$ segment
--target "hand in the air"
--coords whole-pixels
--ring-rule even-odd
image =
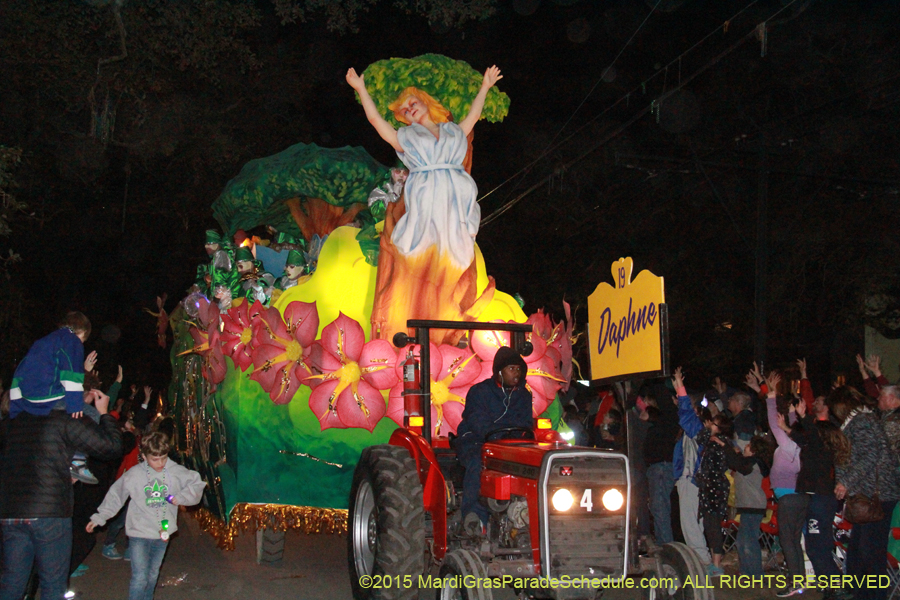
[[[869,355],[865,361],[865,365],[869,371],[871,371],[877,380],[882,374],[880,366],[881,364],[881,357],[878,355]]]
[[[673,383],[676,391],[684,387],[683,378],[683,374],[682,367],[679,367],[675,369],[673,376]]]
[[[777,385],[782,381],[781,375],[777,372],[773,371],[765,380],[770,395],[775,395],[777,391]]]
[[[759,393],[761,389],[759,385],[755,376],[751,370],[745,377],[745,384],[750,388],[754,390]]]
[[[499,80],[503,78],[499,68],[494,65],[487,69],[484,74],[482,86],[489,88],[493,87]]]
[[[802,359],[798,359],[796,362],[798,366],[800,373],[800,379],[808,379],[807,374],[807,366],[806,359],[804,358]]]
[[[758,365],[756,361],[753,362],[753,367],[751,370],[751,372],[760,384],[765,380]]]
[[[346,74],[346,81],[354,90],[359,91],[365,88],[364,76],[357,74],[354,68],[349,68]]]
[[[714,389],[718,392],[720,396],[724,394],[727,390],[727,385],[724,380],[720,376],[716,376],[712,384]]]
[[[786,433],[790,433],[791,429],[786,420],[785,415],[779,412],[777,415],[777,423],[778,427]]]
[[[84,365],[84,372],[88,373],[94,370],[94,367],[97,361],[97,351],[93,351],[85,358]]]

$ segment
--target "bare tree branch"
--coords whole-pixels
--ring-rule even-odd
[[[116,25],[119,33],[120,41],[121,54],[113,57],[98,59],[97,70],[98,78],[102,66],[113,62],[117,62],[125,59],[128,55],[126,44],[126,33],[123,21],[121,15],[119,3],[115,2],[112,7],[113,13],[116,21]]]

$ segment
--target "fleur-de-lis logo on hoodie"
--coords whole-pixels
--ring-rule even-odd
[[[166,503],[165,498],[168,494],[168,486],[157,479],[143,488],[146,498],[146,504],[149,506],[153,506]]]

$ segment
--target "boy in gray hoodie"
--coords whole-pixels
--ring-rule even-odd
[[[199,503],[206,484],[202,481],[199,473],[188,469],[168,459],[170,444],[167,434],[157,431],[144,436],[141,442],[141,451],[146,461],[134,466],[113,484],[96,513],[86,527],[87,532],[93,532],[95,527],[105,525],[107,521],[116,515],[128,498],[132,500],[128,509],[126,520],[126,533],[129,539],[132,573],[129,592],[129,600],[152,600],[159,572],[170,536],[177,531],[177,505],[191,506]]]

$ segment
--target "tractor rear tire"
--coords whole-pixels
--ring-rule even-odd
[[[348,559],[353,595],[356,600],[411,600],[418,597],[418,577],[424,572],[425,542],[425,523],[423,493],[415,462],[405,448],[388,445],[376,445],[364,449],[354,474],[350,497],[348,528]]]
[[[436,600],[492,600],[492,589],[483,587],[479,584],[487,578],[485,566],[477,554],[467,549],[458,549],[448,553],[445,557],[439,573],[441,588],[437,591]],[[478,584],[470,588],[464,584],[466,576],[474,576],[467,581]]]

